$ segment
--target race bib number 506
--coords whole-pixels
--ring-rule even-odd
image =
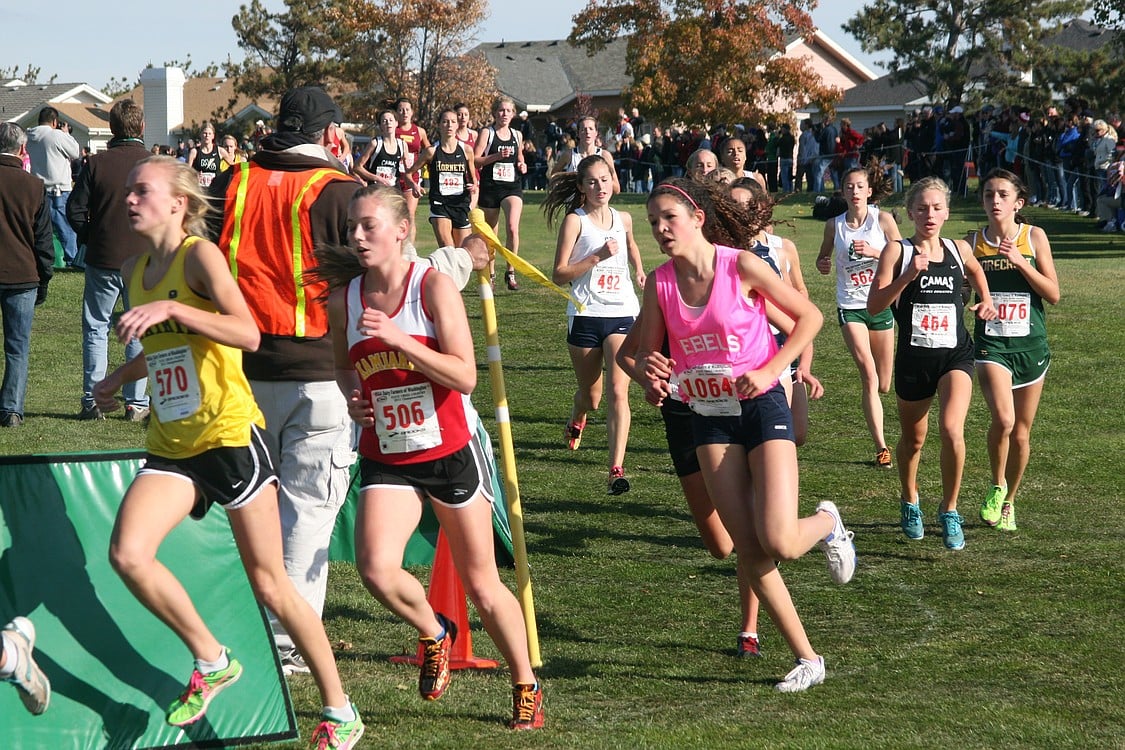
[[[378,437],[381,452],[385,454],[412,452],[440,446],[442,440],[434,403],[432,385],[427,382],[373,391],[371,396],[375,414],[375,429]]]

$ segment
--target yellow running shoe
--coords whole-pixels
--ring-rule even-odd
[[[1014,531],[1018,530],[1015,517],[1014,503],[1005,501],[1002,505],[1000,519],[997,528],[1003,531]]]
[[[243,670],[240,663],[231,656],[228,648],[226,652],[229,662],[227,668],[204,674],[194,669],[190,680],[182,695],[169,708],[166,715],[167,723],[174,726],[184,726],[194,723],[203,717],[211,701],[223,690],[236,682],[240,677]]]
[[[995,527],[1001,520],[1002,505],[1006,497],[1007,489],[998,485],[994,485],[987,494],[980,510],[980,516],[983,522],[989,526]]]

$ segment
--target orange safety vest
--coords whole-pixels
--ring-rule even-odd
[[[324,168],[290,172],[265,169],[251,162],[242,162],[232,177],[226,195],[227,208],[219,246],[227,253],[231,271],[248,303],[259,330],[269,336],[324,337],[328,331],[326,307],[312,302],[325,289],[323,284],[305,285],[304,270],[315,265],[309,210],[326,186],[334,182],[355,180],[334,168]]]

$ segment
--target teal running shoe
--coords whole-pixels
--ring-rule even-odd
[[[901,515],[901,526],[904,533],[909,539],[916,540],[921,540],[924,536],[923,516],[918,503],[912,503],[905,501],[901,501],[900,505]]]
[[[964,548],[965,542],[962,526],[964,520],[957,511],[947,511],[939,513],[938,519],[942,528],[944,545],[947,549],[956,551]]]

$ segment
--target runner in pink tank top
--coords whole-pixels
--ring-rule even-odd
[[[762,221],[732,199],[722,186],[672,178],[656,188],[648,199],[648,219],[661,250],[672,259],[655,272],[656,283],[645,286],[635,378],[646,388],[646,398],[655,403],[669,392],[669,379],[678,379],[680,393],[692,410],[692,433],[707,489],[738,553],[738,564],[797,659],[797,664],[776,687],[781,692],[800,692],[824,681],[824,659],[812,648],[775,561],[796,559],[820,543],[827,554],[830,573],[837,583],[847,583],[856,569],[853,534],[845,529],[834,503],[822,501],[814,515],[799,519],[796,449],[792,434],[792,419],[778,377],[814,338],[823,320],[818,308],[786,283],[757,255],[732,249],[749,246]],[[769,321],[789,334],[779,350],[769,330]],[[660,349],[666,332],[670,340],[670,357],[662,356]]]
[[[731,369],[732,380],[750,371],[762,368],[777,351],[777,345],[769,329],[764,299],[756,295],[752,300],[742,295],[738,266],[739,249],[717,245],[715,249],[715,280],[705,306],[693,309],[684,302],[677,287],[675,268],[671,262],[663,265],[655,272],[657,297],[664,314],[672,359],[680,366],[675,370],[688,390],[688,400],[692,400],[691,383],[682,379],[684,372],[694,372],[719,366]]]

